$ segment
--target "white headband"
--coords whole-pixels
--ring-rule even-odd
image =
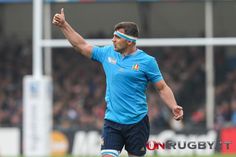
[[[124,39],[132,42],[136,42],[136,41],[138,38],[128,35],[125,34],[118,31],[116,31],[115,30],[114,35],[116,35]]]

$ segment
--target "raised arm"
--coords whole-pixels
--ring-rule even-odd
[[[183,119],[183,108],[181,106],[177,105],[174,95],[172,91],[168,85],[166,84],[164,80],[162,80],[160,81],[155,84],[155,86],[160,92],[160,96],[161,98],[167,106],[171,109],[174,116],[174,119],[179,120]]]
[[[58,13],[54,15],[52,23],[60,28],[60,29],[71,44],[74,48],[76,51],[89,58],[91,58],[92,48],[93,48],[92,45],[88,44],[82,36],[73,29],[70,25],[65,19],[64,9],[62,7],[61,12],[62,13]]]

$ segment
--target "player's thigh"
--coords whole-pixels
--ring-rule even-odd
[[[146,144],[148,140],[150,131],[149,121],[148,119],[148,115],[141,120],[141,121],[136,124],[135,124],[128,129],[126,134],[125,137],[125,148],[131,157],[132,156],[144,156],[146,152]]]
[[[122,149],[124,145],[124,140],[118,125],[120,125],[115,123],[114,123],[110,121],[105,120],[102,136],[101,153],[102,156],[105,157],[111,156],[115,157],[119,156],[120,152]]]

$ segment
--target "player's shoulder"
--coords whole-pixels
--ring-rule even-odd
[[[106,50],[113,50],[114,48],[114,46],[112,45],[107,45],[103,46],[93,46],[96,48]]]
[[[105,46],[104,47],[104,48],[109,49],[114,49],[114,46],[112,45],[107,45]]]
[[[103,47],[107,54],[111,54],[110,55],[118,53],[114,50],[114,46],[112,45],[107,45]]]
[[[109,55],[110,53],[110,55],[114,53],[114,46],[112,45],[106,45],[104,46],[94,46],[93,49],[93,53],[98,52],[100,53],[98,54],[103,53],[105,55]]]
[[[139,53],[139,55],[142,59],[143,60],[146,62],[149,62],[157,60],[155,58],[155,57],[152,56],[148,54],[144,51],[140,49],[138,49]]]

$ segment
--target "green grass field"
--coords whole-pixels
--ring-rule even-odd
[[[236,154],[226,155],[218,154],[214,154],[216,155],[206,156],[168,156],[169,157],[236,157]],[[164,157],[164,156],[152,156],[155,157]],[[165,157],[168,157],[166,156]]]
[[[195,155],[191,156],[177,156],[179,155],[173,156],[161,156],[157,155],[149,156],[144,156],[147,157],[236,157],[236,154],[226,154],[224,155],[220,154],[214,154],[216,155],[204,156],[199,156]],[[101,157],[99,156],[76,156],[69,155],[65,156],[51,156],[54,157]],[[128,157],[126,156],[119,156],[122,157]],[[25,157],[23,156],[18,156],[21,157]],[[1,155],[0,157],[2,157]]]
[[[229,154],[225,155],[219,154],[214,154],[216,155],[206,156],[167,156],[170,157],[236,157],[236,154]],[[166,156],[145,156],[148,157],[168,157]],[[98,156],[78,156],[81,157],[100,157]],[[64,156],[67,157],[76,157],[74,156]],[[127,157],[125,156],[120,156],[123,157]]]
[[[236,154],[232,155],[228,155],[214,154],[216,155],[208,156],[167,156],[170,157],[236,157]],[[168,157],[166,156],[145,156],[148,157]],[[94,156],[79,156],[82,157],[96,157]],[[68,157],[75,157],[73,156],[65,156]],[[120,156],[123,157],[127,157],[125,156]],[[95,156],[98,157],[100,156]]]

